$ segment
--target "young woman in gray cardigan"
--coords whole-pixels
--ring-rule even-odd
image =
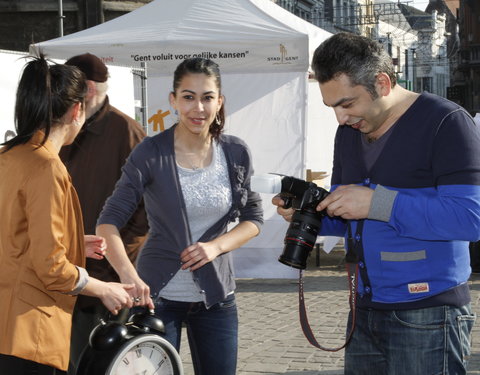
[[[230,251],[238,248],[258,234],[264,219],[260,196],[250,190],[250,178],[253,172],[249,150],[245,143],[237,137],[222,134],[225,119],[219,66],[211,60],[196,58],[183,61],[175,71],[170,103],[178,114],[178,122],[171,128],[153,137],[147,138],[133,150],[123,169],[123,173],[112,196],[108,199],[98,222],[97,233],[107,239],[107,256],[123,282],[136,284],[130,294],[137,305],[148,305],[163,321],[166,328],[166,337],[179,351],[182,324],[186,325],[195,374],[222,375],[236,374],[238,322],[234,293],[235,285]],[[136,269],[127,256],[118,232],[127,222],[143,196],[150,227],[148,239],[137,261]],[[238,220],[238,224],[231,228],[227,225]]]

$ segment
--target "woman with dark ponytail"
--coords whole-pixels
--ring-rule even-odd
[[[80,207],[77,196],[65,167],[57,155],[61,147],[72,142],[85,122],[84,102],[87,86],[83,73],[76,67],[50,63],[41,55],[26,63],[17,89],[15,113],[16,136],[4,143],[0,151],[0,210],[2,217],[0,228],[0,300],[2,304],[0,311],[0,374],[39,375],[64,374],[68,364],[71,324],[71,316],[77,293],[98,297],[114,315],[123,307],[132,307],[132,302],[127,291],[132,285],[103,282],[89,277],[85,269],[85,256],[103,257],[106,242],[100,237],[84,235]]]
[[[263,222],[263,213],[260,196],[249,188],[253,169],[250,151],[245,142],[235,136],[222,134],[225,122],[224,103],[219,66],[214,61],[201,58],[190,58],[180,63],[174,73],[172,90],[169,96],[171,106],[178,114],[178,123],[152,138],[146,138],[132,152],[123,168],[123,173],[112,195],[107,201],[97,223],[97,233],[107,239],[108,259],[124,282],[134,283],[136,295],[141,304],[148,304],[163,321],[166,331],[165,338],[180,350],[182,325],[186,326],[195,375],[232,375],[236,373],[238,339],[238,318],[234,292],[235,286],[231,251],[237,249],[257,235]],[[143,195],[150,228],[148,238],[137,260],[136,269],[129,260],[119,236],[120,231],[134,211]]]

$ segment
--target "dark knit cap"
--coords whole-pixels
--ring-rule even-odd
[[[96,56],[89,53],[83,54],[72,57],[65,62],[66,65],[71,65],[76,66],[85,74],[87,79],[98,82],[103,82],[107,81],[108,77],[108,69],[101,59]]]

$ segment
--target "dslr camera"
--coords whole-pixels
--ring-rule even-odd
[[[278,260],[284,264],[299,269],[305,269],[308,257],[315,244],[317,236],[321,226],[321,218],[327,214],[324,211],[320,212],[316,211],[316,206],[324,199],[328,196],[329,192],[313,183],[292,177],[275,174],[265,174],[267,175],[252,176],[251,183],[252,190],[257,192],[279,194],[282,199],[285,203],[284,208],[288,208],[292,207],[295,210],[290,224],[285,235],[283,251]]]

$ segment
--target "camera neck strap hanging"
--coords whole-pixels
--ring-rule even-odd
[[[346,266],[349,288],[349,303],[351,314],[351,325],[344,344],[339,347],[334,348],[330,348],[320,345],[314,336],[308,320],[305,303],[304,292],[303,270],[300,270],[299,275],[299,309],[300,321],[303,332],[310,344],[324,351],[335,352],[345,348],[352,336],[354,331],[356,318],[356,302],[358,278],[358,263],[359,259],[357,249],[358,241],[353,239],[352,236],[350,223],[348,223],[348,238],[346,260]],[[357,229],[357,234],[361,233],[363,226],[363,220],[358,222]]]

